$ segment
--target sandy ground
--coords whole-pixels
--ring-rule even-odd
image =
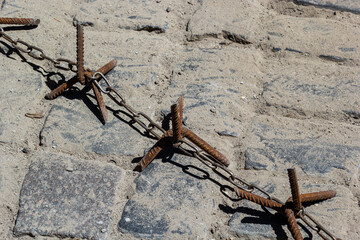
[[[359,239],[360,207],[359,175],[360,161],[360,67],[360,5],[354,1],[330,1],[308,1],[322,6],[304,5],[292,1],[272,0],[181,1],[169,0],[79,1],[49,0],[29,1],[1,0],[0,17],[32,17],[41,19],[40,25],[33,29],[4,27],[6,34],[41,48],[47,56],[76,60],[76,21],[85,24],[85,65],[94,70],[114,58],[118,65],[108,76],[110,83],[123,94],[129,104],[166,128],[171,105],[181,95],[185,96],[184,124],[228,157],[231,171],[252,183],[256,183],[284,201],[290,196],[286,168],[295,168],[298,173],[301,191],[306,192],[334,189],[339,193],[334,199],[308,208],[333,234],[343,239]],[[138,161],[156,141],[144,135],[142,129],[132,124],[128,115],[105,95],[105,100],[109,113],[109,122],[102,126],[93,92],[84,92],[79,84],[54,101],[45,100],[44,96],[59,84],[73,77],[74,73],[55,68],[51,62],[35,60],[26,54],[14,51],[6,40],[0,37],[1,101],[0,130],[0,239],[65,239],[70,238],[119,239],[157,238],[172,239],[285,239],[291,237],[284,222],[275,223],[276,217],[269,218],[259,206],[244,201],[232,201],[220,191],[227,183],[194,159],[172,152],[172,158],[156,159],[148,171],[138,173],[133,171]],[[25,113],[42,113],[44,117],[39,119],[26,117]],[[100,193],[81,192],[93,186],[100,187]],[[104,227],[94,230],[95,215]],[[302,230],[305,237],[312,238],[308,230]],[[208,173],[210,177],[202,178],[200,173]],[[136,224],[128,224],[134,217]],[[63,212],[51,215],[57,209]],[[313,231],[313,240],[319,238]],[[192,166],[194,173],[185,166]]]

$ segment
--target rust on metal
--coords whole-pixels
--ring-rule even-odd
[[[64,92],[78,82],[78,80],[77,76],[75,76],[66,82],[60,85],[45,96],[45,98],[49,100],[53,100]],[[97,72],[99,72],[105,75],[110,71],[116,66],[116,60],[112,60],[97,70]],[[90,77],[92,77],[93,71],[88,70],[85,74],[86,75]],[[100,76],[98,76],[97,79],[100,79]]]
[[[193,143],[199,147],[211,156],[220,163],[226,166],[229,166],[230,163],[228,159],[222,154],[206,142],[187,128],[182,128],[182,132],[183,132],[186,138],[187,138]]]
[[[260,196],[254,194],[250,192],[243,190],[239,188],[235,188],[235,191],[238,196],[242,198],[258,204],[262,206],[271,208],[275,210],[280,210],[284,205],[269,199],[264,198]]]
[[[81,24],[77,24],[77,76],[80,83],[84,85],[85,84],[84,67],[84,42],[83,27]]]
[[[98,105],[100,110],[100,114],[102,119],[101,119],[103,124],[105,124],[107,120],[108,116],[105,104],[101,93],[98,89],[96,85],[92,82],[92,86]]]
[[[303,238],[300,232],[300,230],[296,221],[295,216],[293,210],[289,209],[285,209],[284,212],[284,214],[286,218],[288,223],[289,229],[292,235],[295,240],[302,240]]]
[[[2,18],[1,16],[0,20],[0,24],[7,24],[24,25],[37,25],[41,22],[40,21],[39,19],[27,18]]]
[[[43,118],[44,116],[44,114],[40,112],[41,113],[26,113],[25,116],[31,118]]]
[[[298,213],[300,210],[302,206],[301,203],[301,197],[297,179],[296,170],[294,169],[288,169],[288,173],[290,185],[292,195],[293,203],[293,207],[295,212]]]
[[[46,99],[51,100],[55,99],[57,97],[62,94],[66,90],[70,88],[76,83],[78,82],[78,80],[77,76],[75,76],[71,78],[71,79],[64,83],[60,85],[56,88],[46,95],[45,96]]]
[[[182,137],[181,132],[182,124],[182,120],[180,117],[179,108],[178,104],[175,104],[171,106],[172,125],[173,135],[173,142],[177,144]]]
[[[303,194],[300,195],[301,199],[301,203],[308,203],[322,201],[330,199],[336,196],[336,191],[332,190],[328,190],[328,191],[315,192],[311,193]],[[287,201],[287,203],[289,203],[293,202],[293,198],[291,196]]]
[[[150,164],[166,145],[170,143],[171,141],[172,130],[168,130],[158,141],[150,150],[150,151],[146,153],[144,157],[140,160],[139,164],[140,168],[140,171],[142,171]]]

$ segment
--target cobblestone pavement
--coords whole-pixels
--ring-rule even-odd
[[[360,2],[355,0],[228,0],[224,1],[206,0],[122,0],[117,1],[103,0],[43,0],[35,1],[1,0],[0,17],[32,17],[42,19],[37,28],[1,26],[7,34],[42,48],[48,56],[76,60],[76,30],[74,23],[83,23],[85,40],[85,66],[95,70],[114,58],[118,64],[106,77],[126,98],[128,104],[147,114],[164,128],[169,130],[170,107],[179,96],[184,96],[184,124],[230,159],[230,170],[284,201],[291,195],[286,168],[297,168],[301,192],[337,190],[336,198],[306,208],[331,232],[343,239],[360,239],[360,183],[359,179],[360,155]],[[141,173],[133,171],[139,160],[156,141],[145,133],[124,110],[104,96],[110,119],[104,126],[101,122],[94,94],[77,84],[55,100],[47,100],[43,97],[59,84],[73,77],[74,73],[57,69],[48,61],[39,61],[13,49],[4,38],[0,38],[1,113],[0,118],[0,239],[9,239],[169,239],[289,239],[291,235],[282,217],[245,200],[233,200],[224,194],[230,185],[200,162],[170,148],[166,149]],[[322,239],[302,223],[301,234],[308,239]],[[44,118],[28,118],[25,113],[42,113]]]

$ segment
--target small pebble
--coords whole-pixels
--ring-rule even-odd
[[[169,6],[166,10],[166,12],[170,12],[171,10],[171,8]]]
[[[101,232],[104,233],[107,231],[104,227],[102,230],[101,228]]]

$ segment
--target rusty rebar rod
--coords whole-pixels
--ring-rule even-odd
[[[312,193],[302,194],[300,195],[301,199],[301,203],[306,203],[322,201],[330,199],[336,196],[336,191],[332,190],[329,190],[327,191],[314,192]],[[289,201],[289,203],[293,202],[293,198],[291,197],[287,200],[287,204]]]
[[[264,198],[260,196],[254,194],[250,192],[243,190],[239,188],[235,188],[235,191],[238,196],[242,198],[258,204],[265,207],[269,207],[270,208],[278,211],[282,209],[285,206],[282,204],[269,199]]]
[[[284,215],[286,218],[288,223],[289,229],[292,235],[295,240],[301,240],[303,239],[299,228],[297,223],[295,217],[293,210],[289,209],[285,209],[284,211]]]
[[[98,104],[100,112],[101,120],[103,124],[106,124],[108,116],[105,104],[101,93],[96,85],[92,82],[91,83],[92,87]]]
[[[77,76],[80,83],[84,85],[85,84],[84,67],[84,42],[83,27],[81,24],[77,24]]]
[[[222,154],[206,142],[198,136],[188,129],[183,127],[182,130],[182,132],[185,136],[187,138],[193,143],[199,147],[211,156],[220,163],[226,166],[229,166],[230,163],[228,159]]]
[[[288,173],[291,190],[293,202],[293,208],[296,213],[298,213],[302,207],[301,202],[301,197],[297,179],[296,170],[294,169],[288,169]]]
[[[140,161],[139,164],[140,171],[143,171],[153,160],[161,151],[161,150],[165,148],[167,144],[171,143],[172,131],[173,130],[169,130],[164,134],[163,134],[161,138],[158,141],[145,155]]]
[[[23,25],[37,25],[41,22],[40,21],[39,19],[27,18],[6,18],[0,17],[0,24],[6,24]]]
[[[175,104],[171,106],[172,125],[173,135],[173,143],[178,143],[182,138],[181,132],[182,124],[182,120],[180,116],[180,112],[179,105],[177,104]]]

